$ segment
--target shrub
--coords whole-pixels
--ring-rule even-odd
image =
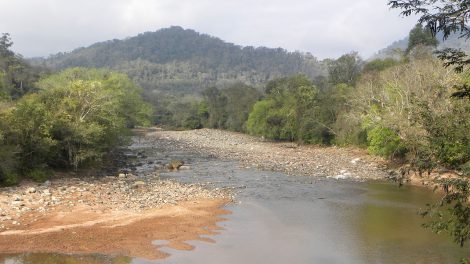
[[[406,151],[401,139],[400,139],[399,135],[389,128],[378,126],[368,131],[367,135],[368,145],[368,151],[373,154],[382,156],[390,158],[397,157],[402,157]]]
[[[52,172],[48,170],[44,169],[37,168],[26,172],[25,177],[34,181],[39,182],[44,182],[49,179],[52,175]]]
[[[20,178],[18,174],[12,171],[8,171],[6,172],[0,172],[0,181],[1,185],[6,186],[11,186],[16,185],[20,182]]]

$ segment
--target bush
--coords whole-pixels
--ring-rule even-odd
[[[0,181],[1,185],[6,186],[11,186],[16,185],[20,182],[20,178],[18,174],[17,173],[12,171],[7,171],[9,172],[0,172]]]
[[[396,157],[401,157],[405,154],[406,150],[400,138],[397,133],[390,129],[384,127],[378,126],[368,131],[367,135],[368,145],[368,151],[372,154],[379,155],[385,157],[391,158]]]
[[[44,182],[48,180],[52,176],[52,172],[49,170],[41,169],[37,168],[30,171],[26,172],[25,177],[34,181],[39,182]]]

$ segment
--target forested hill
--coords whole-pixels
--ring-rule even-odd
[[[41,64],[56,70],[74,66],[93,67],[106,67],[126,73],[138,83],[147,91],[169,91],[173,93],[197,93],[208,86],[215,85],[222,87],[240,81],[257,86],[277,77],[288,76],[299,73],[303,73],[312,78],[324,73],[324,68],[318,60],[310,54],[295,52],[288,52],[282,48],[275,49],[260,47],[243,47],[225,42],[220,39],[179,27],[172,27],[152,32],[147,32],[140,35],[122,40],[113,40],[97,43],[85,48],[79,48],[71,52],[57,54],[45,59],[35,59],[30,61],[34,64]]]

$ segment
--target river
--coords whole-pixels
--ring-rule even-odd
[[[138,161],[137,172],[143,177],[154,167],[146,161],[167,162],[172,159],[180,159],[186,161],[192,169],[182,171],[161,173],[161,178],[193,183],[209,183],[215,187],[233,187],[238,193],[234,203],[225,207],[233,213],[225,216],[226,221],[218,223],[222,229],[219,234],[210,237],[215,243],[192,241],[188,242],[196,247],[191,251],[180,251],[165,247],[162,249],[172,255],[168,259],[156,261],[148,261],[143,259],[114,256],[80,256],[53,254],[27,254],[0,256],[5,264],[30,263],[192,263],[271,263],[384,263],[457,263],[460,258],[470,256],[470,247],[461,248],[451,242],[450,238],[443,235],[436,235],[420,227],[424,220],[418,215],[419,209],[438,198],[434,193],[424,188],[409,186],[398,188],[395,184],[379,181],[358,182],[352,181],[341,181],[325,178],[288,176],[281,173],[258,170],[254,168],[244,167],[233,161],[219,160],[210,156],[198,154],[182,147],[169,148],[157,141],[150,142],[146,140],[136,139],[130,149],[144,154],[144,160]],[[166,241],[155,241],[155,244],[164,245]]]

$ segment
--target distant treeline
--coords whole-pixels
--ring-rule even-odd
[[[61,53],[45,59],[34,59],[30,61],[34,64],[47,67],[54,70],[64,69],[70,67],[91,67],[108,68],[125,73],[145,90],[150,93],[160,93],[182,95],[199,95],[202,90],[210,86],[226,87],[238,82],[241,82],[258,87],[275,78],[302,73],[312,78],[324,74],[325,66],[309,53],[289,52],[281,48],[275,49],[260,47],[243,47],[228,43],[214,37],[198,33],[192,30],[185,30],[180,27],[172,27],[153,32],[147,32],[134,37],[122,40],[113,40],[99,43],[67,53]]]

